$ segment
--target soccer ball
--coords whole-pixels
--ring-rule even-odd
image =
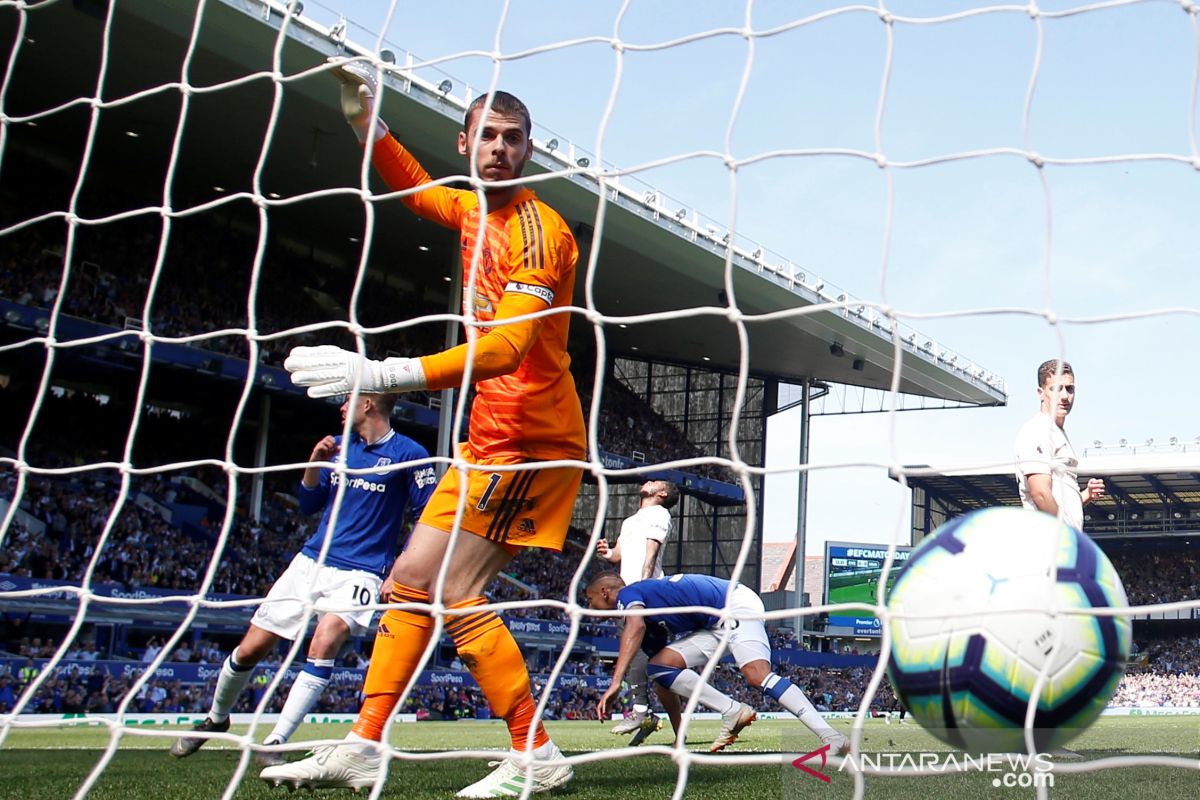
[[[1120,579],[1107,557],[1088,537],[1046,514],[1015,508],[994,508],[965,514],[942,525],[912,552],[888,597],[889,612],[920,618],[889,618],[892,641],[888,674],[898,697],[925,728],[944,741],[971,753],[1027,752],[1024,725],[1035,684],[1045,670],[1032,725],[1033,741],[1040,753],[1058,747],[1088,727],[1099,715],[1117,687],[1130,653],[1131,627],[1127,617],[1060,613],[1065,611],[1125,607],[1128,601]],[[1038,609],[1058,608],[1056,616]]]

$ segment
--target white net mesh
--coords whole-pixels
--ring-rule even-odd
[[[582,13],[545,42],[530,18],[554,11],[503,5],[484,18],[436,22],[433,13],[384,4],[362,26],[323,5],[208,1],[187,10],[177,61],[111,46],[154,15],[147,3],[0,3],[11,41],[0,99],[0,172],[6,192],[1,238],[15,243],[50,224],[65,232],[51,272],[29,279],[19,263],[6,288],[43,292],[26,304],[46,311],[8,320],[31,329],[0,344],[7,365],[35,350],[41,357],[29,411],[3,460],[13,474],[0,544],[14,553],[28,545],[22,502],[49,494],[52,480],[103,477],[96,536],[81,553],[82,577],[74,584],[0,591],[7,608],[67,595],[78,605],[62,642],[0,720],[0,746],[18,729],[64,724],[23,715],[66,662],[95,608],[165,609],[170,633],[131,682],[107,724],[108,748],[78,785],[77,797],[93,789],[128,736],[175,737],[179,731],[137,727],[126,718],[203,610],[249,607],[257,601],[208,597],[227,577],[221,565],[242,530],[235,511],[264,476],[293,475],[304,464],[248,453],[252,398],[279,375],[264,366],[237,374],[224,404],[222,457],[134,459],[137,438],[173,412],[153,401],[156,354],[173,344],[217,352],[227,345],[254,366],[293,343],[327,342],[348,333],[360,350],[383,354],[397,333],[420,353],[447,321],[477,325],[456,312],[402,314],[373,305],[372,243],[383,241],[400,193],[373,193],[366,160],[331,187],[286,176],[354,152],[336,118],[325,55],[357,57],[387,77],[380,117],[400,98],[460,114],[471,95],[511,87],[539,114],[557,101],[595,136],[587,147],[539,127],[535,190],[566,180],[595,191],[583,213],[591,241],[579,269],[583,303],[571,309],[575,328],[591,327],[593,390],[586,408],[591,453],[603,451],[605,370],[614,336],[625,356],[640,342],[619,332],[682,319],[725,329],[727,351],[718,358],[738,379],[716,453],[683,453],[665,466],[687,470],[711,464],[732,472],[746,497],[742,536],[728,571],[736,580],[755,562],[762,478],[810,471],[817,481],[865,466],[901,477],[929,451],[908,441],[930,430],[903,428],[896,413],[914,400],[901,392],[903,366],[929,363],[980,398],[1004,396],[1004,381],[908,327],[913,320],[986,349],[1010,337],[1015,355],[995,359],[1025,370],[1045,351],[1096,365],[1129,333],[1182,340],[1198,314],[1195,279],[1178,271],[1194,248],[1176,214],[1192,222],[1197,149],[1196,102],[1200,40],[1196,4],[1124,2],[975,7],[949,3],[935,15],[920,5],[830,6],[799,17],[791,4],[752,4],[699,14],[631,3]],[[858,410],[883,410],[864,457],[847,448],[810,464],[767,469],[762,458],[743,458],[742,413],[751,376],[764,372],[751,358],[755,325],[831,313],[889,341],[888,383],[865,389]],[[218,476],[224,516],[194,573],[194,592],[123,597],[95,592],[111,543],[120,543],[146,483],[172,474]],[[630,315],[598,299],[609,231],[632,213],[725,260],[721,292],[710,301]],[[304,206],[351,221],[354,271],[347,314],[301,323],[260,317],[264,293],[287,292],[287,277],[269,269],[277,220]],[[72,378],[73,355],[101,346],[129,351],[131,416],[121,452],[61,466],[38,437],[62,392],[81,392],[95,377]],[[254,244],[236,259],[238,312],[172,325],[180,306],[170,283],[192,288],[171,266],[172,247],[199,247],[194,222],[213,212],[237,213]],[[152,266],[124,328],[63,332],[79,284],[118,291],[87,256],[89,237],[137,227]],[[543,716],[591,613],[579,603],[594,548],[608,518],[609,481],[644,474],[644,467],[612,468],[595,455],[582,465],[596,480],[594,524],[564,596],[489,605],[494,610],[557,608],[571,623],[538,697]],[[12,103],[45,41],[31,34],[48,14],[65,15],[95,47],[95,68],[76,95],[55,99],[67,83],[55,81],[45,104]],[[38,194],[18,164],[32,152],[27,133],[80,114],[66,201],[33,215],[13,203],[15,193]],[[120,185],[128,163],[108,148],[110,118],[138,139],[136,121],[167,126],[158,196],[136,203],[82,203],[84,195]],[[193,140],[220,131],[223,115],[254,115],[262,133],[240,185],[195,191],[214,152]],[[675,760],[674,797],[684,795],[694,767],[777,765],[794,757],[776,752],[711,755],[661,746],[572,754],[575,765],[652,753]],[[460,22],[468,35],[491,30],[492,42],[426,60],[393,45],[427,26],[452,39]],[[242,756],[223,793],[230,798],[250,771],[263,713],[285,683],[279,668],[263,692],[249,728],[225,735]],[[1057,775],[1134,766],[1197,770],[1196,757],[1160,753],[1121,756],[1053,767]],[[742,233],[773,239],[795,259],[878,282],[878,291],[857,299]],[[750,272],[795,294],[795,304],[748,314],[738,300]],[[1133,109],[1132,131],[1097,134],[1112,119],[1089,117],[1102,103],[1069,104],[1098,86]],[[1120,213],[1131,213],[1145,236],[1117,255],[1088,240]],[[769,611],[767,620],[869,610],[884,620],[882,650],[890,645],[882,594],[890,559],[874,606],[826,606]],[[239,37],[261,44],[271,39],[269,66],[248,72],[222,60]],[[310,130],[280,125],[286,103],[312,94],[327,112]],[[397,744],[385,753],[397,762],[495,756],[479,749],[423,752]],[[1138,249],[1165,265],[1144,275],[1147,301],[1134,300],[1127,269]],[[880,661],[862,693],[855,724],[856,752],[885,671]],[[852,770],[854,797],[885,776],[945,772],[921,767]],[[449,561],[437,576],[430,612],[438,624],[423,659],[433,659],[448,615],[441,599]],[[880,543],[905,539],[908,508],[884,508]],[[947,445],[955,462],[1008,469],[1007,449],[991,447],[983,458]],[[728,206],[712,219],[648,182]],[[1148,110],[1164,106],[1176,125],[1172,137],[1146,133]],[[1068,60],[1099,50],[1131,72],[1097,62],[1073,72]],[[1135,193],[1140,203],[1088,206],[1087,196]],[[1150,359],[1142,373],[1175,375],[1182,362]],[[1200,609],[1200,601],[1183,599],[1138,611]],[[441,425],[462,428],[465,392]],[[1080,287],[1088,281],[1107,281],[1108,299]],[[996,262],[1014,264],[1011,275],[981,274]],[[970,228],[965,219],[992,213],[1000,221]],[[1042,337],[1001,326],[1037,323]],[[1107,255],[1118,261],[1113,271],[1088,267]],[[477,76],[474,90],[455,76],[458,67]],[[476,176],[436,177],[483,188]],[[1056,211],[1059,175],[1069,212]],[[1089,180],[1071,181],[1067,168],[1088,170]],[[687,74],[668,71],[679,53]],[[284,663],[302,656],[297,640]],[[1162,36],[1159,53],[1143,37]]]

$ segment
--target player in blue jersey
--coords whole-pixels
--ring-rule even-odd
[[[283,639],[292,640],[303,634],[308,624],[302,597],[316,604],[317,625],[309,646],[307,662],[292,686],[275,727],[263,744],[276,745],[286,742],[328,686],[337,652],[350,636],[368,630],[374,611],[352,609],[376,602],[384,578],[397,555],[406,512],[417,519],[437,482],[433,466],[420,464],[392,470],[389,466],[428,459],[425,448],[392,429],[390,422],[395,396],[362,394],[352,404],[349,398],[340,406],[343,420],[350,414],[352,431],[347,442],[340,436],[325,436],[313,449],[309,462],[342,462],[352,470],[377,468],[381,471],[345,475],[346,487],[334,526],[329,524],[340,475],[325,467],[306,467],[299,489],[299,506],[306,515],[324,509],[319,525],[257,609],[240,644],[228,656],[221,667],[209,715],[194,727],[196,732],[223,732],[229,730],[229,713],[255,667]],[[181,758],[193,754],[208,740],[205,736],[183,736],[174,743],[170,754]],[[275,764],[284,762],[281,750],[258,751],[259,763]],[[323,562],[319,560],[327,533],[330,541]],[[321,606],[348,609],[323,611]]]
[[[596,577],[586,590],[589,606],[598,609],[664,611],[626,617],[611,685],[597,703],[599,718],[606,719],[626,672],[639,647],[652,653],[647,670],[650,679],[685,699],[696,693],[701,704],[723,715],[723,728],[708,750],[716,753],[736,741],[740,732],[757,718],[754,708],[733,699],[702,681],[696,669],[707,663],[717,651],[723,632],[718,614],[728,602],[732,617],[728,651],[747,681],[771,697],[796,716],[836,754],[845,754],[849,749],[849,740],[826,723],[799,688],[772,671],[770,643],[762,619],[764,608],[761,598],[747,587],[714,577],[684,574],[626,584],[616,572],[605,572]],[[665,611],[680,607],[702,607],[714,609],[714,613]]]

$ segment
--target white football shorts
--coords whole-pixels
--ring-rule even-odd
[[[733,618],[728,624],[732,629],[727,650],[739,668],[755,660],[771,660],[771,648],[765,627],[761,619],[750,619],[746,617],[760,616],[765,612],[761,598],[752,590],[739,584],[730,597]],[[693,669],[703,666],[717,650],[724,631],[719,628],[696,631],[670,643],[666,646],[679,653],[684,659],[688,667]]]
[[[351,628],[351,635],[359,635],[370,628],[374,611],[355,609],[377,602],[382,579],[373,573],[359,570],[348,570],[326,565],[319,568],[313,559],[299,552],[272,587],[264,601],[257,609],[251,621],[256,626],[291,641],[304,634],[305,623],[303,602],[298,598],[307,598],[313,601],[317,619],[330,612],[341,618]]]

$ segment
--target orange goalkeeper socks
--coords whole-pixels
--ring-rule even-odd
[[[413,676],[432,633],[433,620],[425,613],[391,609],[384,614],[378,626],[371,659],[363,689],[365,697],[352,731],[363,738],[378,742],[381,738],[383,729],[404,690]],[[389,602],[429,602],[428,593],[395,583]]]
[[[530,728],[535,724],[535,704],[532,699],[527,668],[519,647],[503,622],[495,613],[489,611],[447,617],[446,629],[452,638],[462,661],[468,667],[496,713],[507,722],[514,750],[525,751]],[[540,720],[536,720],[533,748],[537,748],[551,741]],[[485,597],[476,597],[450,607],[464,609],[485,604]]]

